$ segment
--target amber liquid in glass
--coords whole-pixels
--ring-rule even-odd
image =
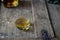
[[[15,23],[16,27],[21,29],[25,31],[29,29],[30,25],[29,19],[28,21],[27,19],[22,17],[23,18],[18,18]]]
[[[13,7],[19,6],[18,5],[18,0],[3,0],[3,3],[5,7],[10,7],[8,8]]]

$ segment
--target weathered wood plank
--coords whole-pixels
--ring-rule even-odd
[[[9,36],[10,37],[14,37],[27,38],[35,38],[35,30],[33,25],[32,28],[33,26],[33,30],[30,32],[25,32],[16,28],[14,23],[17,18],[24,17],[28,19],[29,21],[30,19],[30,22],[34,24],[33,22],[34,20],[33,21],[33,16],[31,4],[31,1],[26,1],[25,4],[22,0],[21,3],[23,2],[25,5],[23,7],[22,5],[16,8],[5,8],[2,4],[1,11],[2,15],[1,13],[2,17],[1,15],[1,21],[2,25],[0,27],[1,27],[0,32],[4,34]]]
[[[48,9],[49,7],[50,14],[52,21],[54,27],[55,33],[58,38],[60,38],[60,5],[53,4],[49,4],[48,2]]]
[[[26,38],[28,39],[24,38],[23,39],[19,38],[14,38],[10,39],[11,38],[7,39],[2,39],[5,40],[43,40],[39,38]],[[50,39],[53,40],[60,40],[60,39],[54,38]]]
[[[49,19],[48,13],[46,8],[45,1],[44,0],[40,0],[36,1],[38,0],[33,0],[32,5],[33,3],[33,7],[35,20],[36,31],[39,39],[40,36],[41,38],[41,30],[43,29],[47,30],[50,36],[53,37],[54,37],[54,34],[52,29],[51,26]]]
[[[13,37],[26,38],[41,38],[41,31],[42,29],[46,29],[48,32],[50,36],[51,34],[51,37],[54,37],[53,31],[51,27],[48,15],[46,7],[44,0],[32,0],[32,3],[30,0],[31,5],[30,6],[28,5],[24,7],[21,7],[22,5],[16,8],[14,8],[10,9],[6,8],[2,5],[1,10],[1,18],[0,23],[1,21],[1,25],[0,28],[1,26],[0,32],[6,35],[8,35],[8,36],[13,38]],[[14,24],[15,21],[13,21],[20,17],[22,16],[25,17],[30,20],[30,21],[33,25],[32,28],[33,26],[33,31],[29,32],[25,32],[17,29]],[[28,4],[27,1],[26,3]],[[13,39],[12,38],[12,40],[13,40]]]

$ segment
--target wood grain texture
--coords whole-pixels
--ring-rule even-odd
[[[45,5],[45,1],[44,0],[33,0],[29,2],[27,1],[25,4],[29,4],[27,6],[25,5],[22,7],[22,5],[20,5],[17,8],[5,8],[3,5],[1,6],[1,15],[0,14],[1,18],[0,18],[0,27],[2,28],[0,29],[0,33],[3,33],[5,37],[6,35],[9,36],[9,38],[13,38],[13,39],[10,40],[15,40],[14,38],[16,37],[18,37],[18,38],[22,38],[21,40],[23,40],[23,38],[41,38],[41,31],[43,29],[47,30],[49,34],[51,37],[54,37],[53,29],[52,31],[51,24],[50,24],[49,17],[48,17],[48,13],[47,13],[46,5]],[[19,17],[24,17],[30,20],[30,21],[33,25],[32,27],[33,27],[33,31],[30,32],[24,32],[24,31],[20,30],[15,27],[14,23],[17,18],[19,18]],[[31,40],[35,40],[35,39],[31,39]],[[27,2],[28,2],[28,3]],[[28,39],[27,39],[28,40]],[[37,39],[36,40],[37,40]]]
[[[24,38],[23,39],[21,38],[8,38],[10,39],[6,38],[7,39],[0,39],[3,40],[43,40],[39,38],[26,38],[28,39]],[[60,39],[54,38],[50,39],[53,40],[58,40]]]
[[[24,32],[24,31],[20,30],[15,27],[15,24],[14,24],[17,18],[17,19],[21,17],[24,17],[27,18],[27,20],[30,20],[31,23],[34,24],[34,20],[33,20],[33,13],[32,13],[32,8],[31,5],[29,6],[29,4],[32,4],[30,2],[27,1],[27,3],[26,2],[21,1],[21,3],[22,5],[16,8],[5,8],[2,4],[2,7],[1,7],[2,9],[1,9],[1,12],[2,14],[1,14],[2,16],[1,16],[1,23],[2,23],[0,31],[3,33],[9,36],[9,37],[20,37],[20,38],[35,38],[35,29],[34,29],[34,26],[32,26],[33,27],[33,30],[31,32]],[[28,3],[28,4],[27,4]],[[25,5],[24,4],[25,4]]]
[[[32,4],[33,2],[33,6],[34,10],[33,8],[34,12],[35,21],[35,25],[37,29],[36,30],[38,37],[38,38],[42,36],[40,35],[41,33],[42,28],[43,29],[47,30],[50,36],[53,37],[54,37],[54,34],[52,29],[51,26],[49,19],[48,13],[46,7],[45,1],[44,0],[40,0],[36,1],[38,0],[33,0]]]
[[[48,6],[50,13],[51,17],[54,28],[56,36],[59,38],[60,38],[60,5],[54,4],[49,4],[48,2]]]

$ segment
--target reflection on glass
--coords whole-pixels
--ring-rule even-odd
[[[8,8],[13,7],[19,6],[18,5],[18,0],[4,0],[3,3],[5,7],[10,7]]]
[[[30,24],[29,20],[25,19],[27,18],[21,17],[23,18],[18,18],[15,23],[16,27],[25,31],[29,29],[30,28]]]

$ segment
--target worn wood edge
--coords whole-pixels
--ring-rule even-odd
[[[43,40],[39,38],[6,38],[4,39],[0,39],[1,40]],[[50,40],[60,40],[59,38],[53,38]]]

